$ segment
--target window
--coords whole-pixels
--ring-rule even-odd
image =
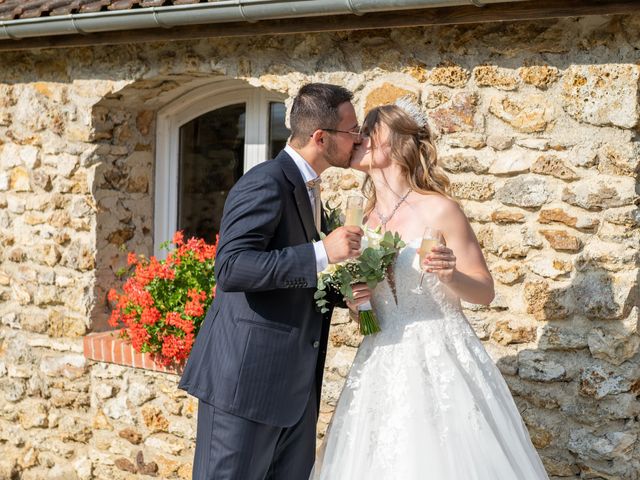
[[[242,174],[262,161],[272,158],[285,146],[289,133],[284,123],[286,112],[283,95],[254,87],[238,81],[222,81],[195,90],[179,98],[161,110],[158,115],[156,169],[154,249],[156,255],[162,258],[163,254],[159,249],[160,243],[171,238],[175,230],[184,230],[186,237],[197,236],[213,242],[219,230],[223,207],[229,191]]]

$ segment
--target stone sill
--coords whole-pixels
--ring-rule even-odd
[[[84,356],[88,359],[100,362],[105,362],[125,366],[150,370],[178,375],[182,374],[182,367],[166,367],[157,363],[147,354],[135,351],[129,341],[120,339],[117,331],[109,331],[107,332],[95,333],[86,335],[83,339],[83,346]]]

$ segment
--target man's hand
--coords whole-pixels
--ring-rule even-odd
[[[361,240],[364,233],[362,229],[356,226],[343,226],[337,228],[322,240],[327,256],[329,263],[338,263],[351,258],[356,257],[360,254]]]

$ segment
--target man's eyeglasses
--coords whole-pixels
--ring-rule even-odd
[[[357,128],[350,131],[326,128],[322,128],[319,130],[328,131],[326,132],[346,133],[351,135],[357,139],[361,137],[360,128],[361,127],[357,127]]]

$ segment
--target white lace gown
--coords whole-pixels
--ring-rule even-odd
[[[417,242],[412,242],[400,252],[395,267],[398,303],[396,304],[387,281],[378,285],[373,294],[372,304],[382,329],[380,333],[365,337],[358,351],[329,428],[323,449],[311,475],[312,479],[333,480],[537,480],[548,478],[505,382],[462,312],[459,300],[430,274],[425,275],[422,296],[411,291],[417,285],[420,274],[416,252]]]

